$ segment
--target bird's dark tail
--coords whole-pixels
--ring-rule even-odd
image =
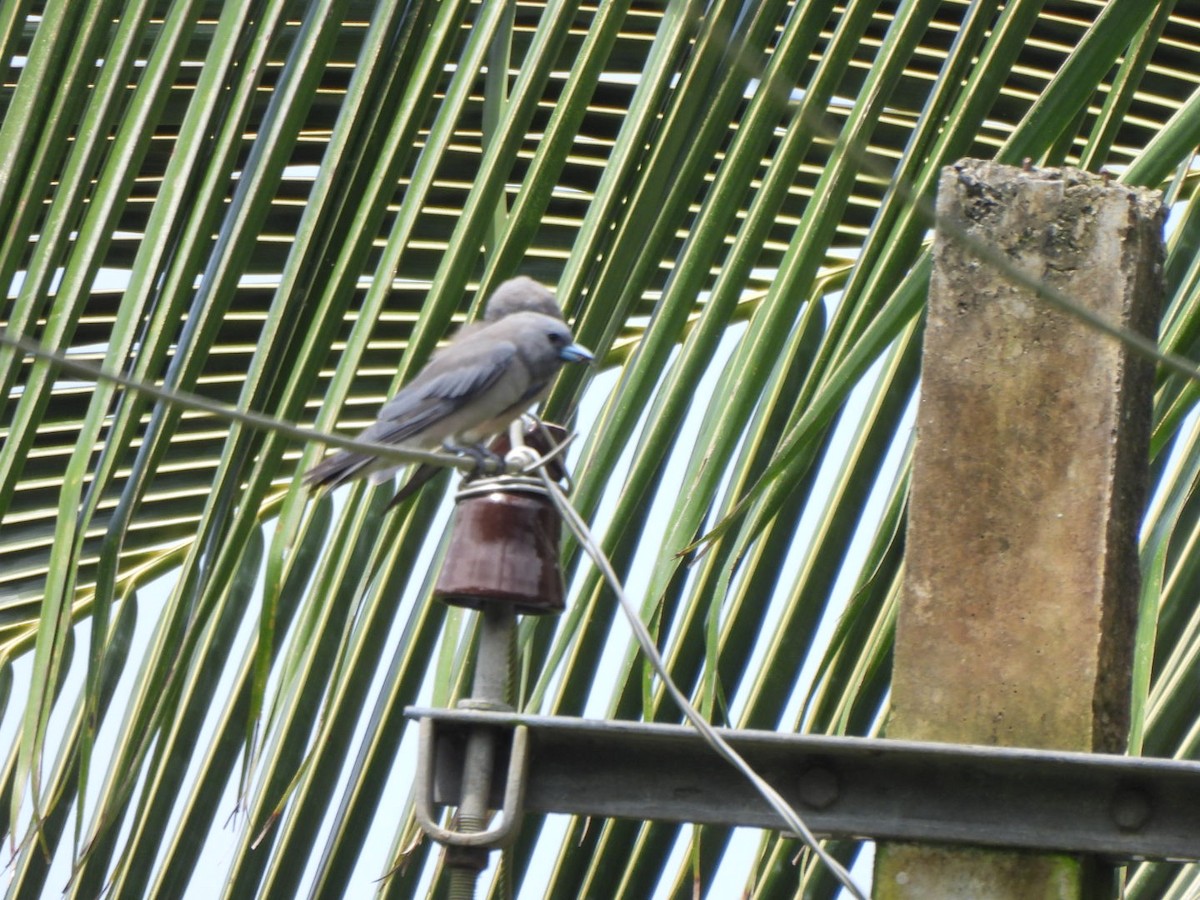
[[[305,472],[303,476],[304,485],[312,492],[321,488],[334,488],[358,476],[375,458],[347,451],[339,451],[325,459]]]
[[[388,504],[386,508],[390,509],[402,503],[414,495],[427,483],[446,469],[444,467],[425,464],[417,467],[412,473],[407,482],[400,487]]]

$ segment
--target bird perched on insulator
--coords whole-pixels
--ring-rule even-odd
[[[591,362],[592,352],[575,342],[550,291],[529,277],[517,277],[500,285],[486,304],[483,321],[464,326],[441,351],[381,409],[377,420],[357,437],[362,440],[421,450],[443,449],[470,455],[481,462],[490,455],[482,444],[546,395],[554,376],[565,362]],[[376,485],[391,478],[400,466],[393,462],[350,450],[340,450],[308,470],[303,477],[308,488],[333,487],[364,476]]]

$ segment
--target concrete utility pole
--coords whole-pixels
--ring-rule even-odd
[[[907,538],[906,573],[897,632],[889,738],[1116,753],[1124,749],[1129,723],[1130,664],[1139,579],[1135,540],[1144,502],[1153,366],[1135,353],[1019,287],[952,237],[961,229],[1001,251],[1007,259],[1108,320],[1148,335],[1155,334],[1161,295],[1163,213],[1157,195],[1073,169],[1020,169],[970,159],[943,170],[937,205],[939,225],[930,293]],[[1111,876],[1099,862],[1085,857],[890,843],[878,848],[874,895],[879,900],[1077,898],[1107,895]]]

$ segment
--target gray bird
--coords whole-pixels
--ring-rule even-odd
[[[552,292],[533,278],[526,276],[517,276],[500,284],[487,300],[481,319],[463,326],[451,340],[456,340],[505,317],[518,312],[538,312],[563,321],[563,314]],[[415,494],[427,483],[443,471],[442,467],[426,464],[416,466],[388,504],[389,508],[403,502]]]
[[[443,448],[469,454],[481,460],[487,456],[481,445],[548,392],[552,378],[564,362],[590,361],[592,353],[574,342],[570,330],[561,319],[540,312],[522,311],[462,329],[446,347],[434,355],[428,365],[381,409],[378,420],[359,435],[363,440],[419,449]],[[366,475],[375,485],[391,478],[399,466],[368,455],[342,450],[305,472],[304,481],[312,489],[335,486]]]
[[[517,312],[536,312],[563,320],[563,314],[552,292],[534,279],[527,276],[518,276],[504,282],[496,288],[486,303],[482,319],[484,323],[493,322]]]

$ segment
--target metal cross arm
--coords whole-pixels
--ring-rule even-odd
[[[1098,754],[750,731],[722,730],[729,742],[799,811],[812,831],[825,836],[951,843],[1095,854],[1118,859],[1200,859],[1200,763]],[[779,820],[742,776],[715,755],[694,730],[684,726],[409,707],[406,716],[424,721],[435,732],[427,750],[434,754],[431,803],[456,804],[460,797],[463,751],[472,730],[483,727],[498,733],[501,759],[509,756],[513,730],[522,725],[529,736],[523,811],[770,828],[778,828]],[[505,766],[499,765],[493,782],[492,809],[503,806]]]

